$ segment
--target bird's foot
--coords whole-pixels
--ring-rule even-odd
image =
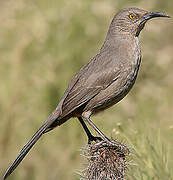
[[[104,141],[109,144],[113,144],[113,141],[105,136],[104,135],[104,139],[103,137],[95,136],[94,137],[93,135],[89,137],[88,140],[88,144],[91,144],[94,140],[96,143],[99,142]]]
[[[94,136],[90,136],[88,139],[88,144],[91,144],[94,140],[95,142],[102,141],[104,140],[100,137]]]

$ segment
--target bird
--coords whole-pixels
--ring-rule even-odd
[[[60,100],[55,110],[51,113],[47,119],[29,141],[22,149],[16,159],[8,169],[3,177],[4,180],[12,173],[23,159],[33,146],[40,138],[44,134],[50,131],[66,122],[75,116],[80,122],[88,137],[88,143],[99,140],[103,140],[109,142],[110,140],[91,120],[91,116],[100,112],[108,108],[117,103],[126,96],[133,86],[137,77],[141,61],[141,52],[140,43],[138,38],[141,31],[144,27],[147,21],[153,18],[160,17],[165,17],[169,18],[171,17],[162,12],[152,12],[137,8],[126,8],[119,11],[113,18],[109,27],[105,40],[98,53],[85,65],[74,76],[68,86],[64,94]],[[90,131],[86,123],[97,132],[98,136],[93,136]]]

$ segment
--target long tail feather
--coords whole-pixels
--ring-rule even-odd
[[[49,117],[47,121],[45,121],[45,122],[39,129],[32,137],[26,145],[24,146],[15,160],[12,164],[7,170],[4,176],[3,175],[3,180],[5,180],[16,168],[24,158],[33,146],[39,139],[44,133],[46,129],[50,126],[55,119],[56,118]]]

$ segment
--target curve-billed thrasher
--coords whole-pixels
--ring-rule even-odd
[[[104,43],[99,52],[92,58],[90,62],[80,69],[80,71],[74,76],[57,107],[30,140],[22,149],[16,159],[7,171],[3,178],[6,179],[14,170],[41,136],[45,133],[64,123],[72,117],[77,117],[81,123],[88,136],[89,142],[100,138],[92,135],[84,122],[85,121],[100,135],[103,140],[110,141],[94,124],[90,119],[90,116],[115,104],[125,97],[135,83],[141,60],[141,51],[138,36],[147,21],[152,18],[157,17],[170,17],[160,12],[148,12],[148,11],[136,8],[129,8],[122,10],[116,14],[111,23]]]

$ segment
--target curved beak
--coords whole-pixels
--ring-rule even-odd
[[[152,18],[159,17],[165,17],[169,18],[171,17],[162,12],[150,12],[146,14],[142,17],[146,20],[148,20]]]

